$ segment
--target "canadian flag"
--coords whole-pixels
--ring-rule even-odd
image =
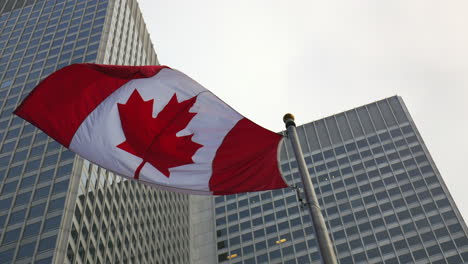
[[[194,194],[229,194],[283,188],[287,186],[281,175],[279,165],[279,151],[283,137],[261,127],[242,116],[209,91],[181,72],[162,66],[123,66],[88,64],[74,64],[51,74],[36,87],[15,111],[17,115],[32,123],[63,145],[86,159],[122,176],[165,189]]]

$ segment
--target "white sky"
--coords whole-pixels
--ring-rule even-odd
[[[464,218],[468,218],[468,17],[468,1],[404,0],[383,1],[369,0],[353,1],[267,0],[139,0],[141,8],[161,64],[180,70],[192,77],[251,120],[273,131],[284,130],[282,116],[289,111],[294,114],[299,125],[397,94],[402,96],[419,130]]]

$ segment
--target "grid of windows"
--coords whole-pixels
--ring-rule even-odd
[[[101,46],[106,48],[100,49],[99,59],[108,64],[129,65],[153,65],[158,64],[157,56],[155,52],[140,11],[137,2],[133,0],[114,0],[109,8],[113,15],[108,17],[106,25],[108,29],[103,35],[103,40],[106,44]]]
[[[2,262],[35,260],[42,261],[51,260],[57,237],[75,155],[47,137],[44,133],[35,129],[32,125],[11,114],[17,105],[40,80],[52,72],[71,63],[87,61],[92,61],[96,58],[99,42],[97,38],[102,30],[104,14],[97,14],[96,10],[106,8],[106,4],[93,1],[78,3],[74,1],[34,1],[33,4],[14,9],[10,12],[3,12],[0,17],[0,68],[5,70],[0,72],[0,110],[0,138],[1,142],[0,159],[0,205],[0,251]],[[89,23],[81,23],[85,13],[93,16]]]
[[[187,263],[189,255],[189,241],[188,196],[180,194],[156,190],[133,181],[121,180],[121,178],[85,161],[81,171],[80,180],[75,188],[78,188],[78,196],[71,225],[71,232],[68,238],[66,263]],[[107,9],[108,14],[104,23],[107,29],[102,37],[97,59],[98,63],[111,64],[139,65],[158,64],[157,58],[151,43],[136,1],[117,0],[109,2]],[[144,47],[150,47],[149,51]]]
[[[21,8],[24,6],[27,6],[33,4],[33,3],[38,0],[5,0],[0,3],[0,14],[6,13],[7,12],[11,12],[11,11],[16,9]]]
[[[142,186],[132,181],[123,181],[118,177],[80,159],[28,123],[13,115],[12,112],[20,101],[32,90],[39,81],[54,71],[73,63],[92,62],[134,65],[157,64],[157,57],[151,43],[136,0],[28,0],[24,1],[8,1],[0,3],[0,129],[0,257],[1,263],[51,263],[54,257],[60,263],[145,263],[187,263],[189,252],[188,196],[161,191]]]
[[[133,181],[124,180],[84,160],[78,190],[78,196],[71,225],[71,232],[68,238],[67,255],[65,263],[185,263],[188,256],[188,242],[180,239],[188,237],[188,221],[187,212],[188,197],[184,195],[175,195],[169,192],[156,191],[151,188],[142,186]]]
[[[450,196],[400,97],[392,97],[387,99],[339,114],[298,127],[298,133],[315,189],[340,263],[457,263],[468,262],[468,247],[467,228]],[[307,211],[300,204],[296,193],[292,188],[267,192],[215,197],[215,206],[218,258],[218,263],[321,263],[311,221]],[[290,143],[286,140],[286,147],[282,149],[281,157],[282,171],[290,185],[302,185]],[[238,254],[235,258],[227,259],[234,254]],[[285,238],[285,243],[276,243]]]

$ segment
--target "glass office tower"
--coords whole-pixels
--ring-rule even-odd
[[[468,247],[467,228],[408,111],[400,97],[395,96],[297,127],[299,138],[318,197],[340,264],[357,263],[468,263]],[[321,263],[318,247],[307,208],[302,207],[294,188],[286,188],[281,190],[216,197],[213,202],[215,219],[216,241],[218,263]],[[281,150],[281,163],[282,171],[290,185],[302,185],[290,143],[286,139],[286,147]]]
[[[13,110],[38,82],[54,71],[73,63],[91,62],[111,64],[142,65],[157,64],[157,58],[136,0],[0,0],[0,220],[0,263],[189,263],[189,196],[152,189],[131,181],[127,181],[83,160],[64,148],[28,123],[11,114]]]

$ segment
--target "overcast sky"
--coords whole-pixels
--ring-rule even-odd
[[[386,1],[372,0],[350,1],[208,0],[138,0],[161,64],[181,70],[196,80],[248,118],[273,131],[283,131],[282,115],[288,112],[295,113],[297,125],[306,123],[397,94],[402,96],[450,191],[466,221],[468,214],[468,0],[439,1],[431,0],[400,0]]]

